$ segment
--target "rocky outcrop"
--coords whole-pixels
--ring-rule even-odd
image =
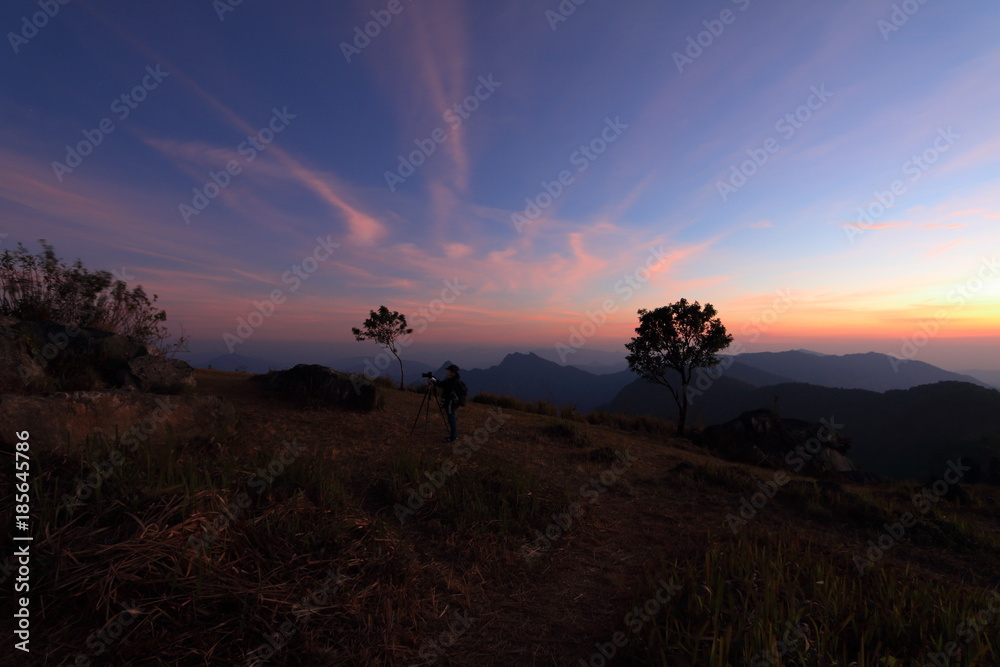
[[[19,321],[8,317],[0,317],[0,391],[13,391],[32,385],[37,385],[43,382],[45,376],[44,369],[32,358],[20,334],[11,327]]]
[[[42,393],[60,391],[95,391],[125,388],[167,393],[176,393],[190,390],[195,384],[194,370],[184,362],[163,357],[143,343],[98,328],[64,325],[49,321],[23,321],[8,317],[0,317],[0,393]]]
[[[743,413],[733,421],[705,428],[701,435],[701,444],[731,460],[773,468],[781,468],[816,476],[855,482],[867,481],[875,477],[860,470],[846,455],[850,447],[850,439],[837,432],[835,424],[821,421],[817,423],[794,419],[783,419],[771,410],[762,409]]]
[[[196,383],[194,369],[184,361],[146,354],[135,358],[129,361],[128,366],[129,371],[142,391],[160,393],[181,393],[195,389]]]
[[[291,369],[280,371],[273,371],[264,375],[256,376],[251,380],[263,383],[267,391],[300,404],[316,406],[333,405],[366,411],[374,410],[380,403],[379,389],[360,375],[350,375],[338,373],[325,366],[313,364],[299,364]]]
[[[45,396],[0,394],[0,438],[9,439],[8,434],[29,431],[32,451],[70,451],[85,443],[90,437],[101,437],[131,450],[149,443],[162,443],[171,439],[180,446],[194,439],[220,437],[235,424],[235,411],[232,405],[215,396],[159,395],[137,392],[71,392]]]

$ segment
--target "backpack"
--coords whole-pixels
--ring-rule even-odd
[[[466,406],[467,402],[468,389],[463,380],[458,380],[456,388],[457,401],[456,405],[459,407],[463,407]]]

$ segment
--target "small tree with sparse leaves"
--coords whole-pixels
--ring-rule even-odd
[[[627,358],[630,369],[644,379],[667,387],[678,406],[677,434],[683,436],[689,403],[688,386],[696,368],[713,368],[722,360],[715,355],[730,345],[733,339],[726,331],[713,306],[707,302],[703,308],[698,302],[690,303],[684,298],[677,302],[651,311],[644,309],[637,311],[641,322],[635,330],[637,334],[626,346],[630,353]],[[680,375],[680,387],[675,389],[668,377],[672,370]]]
[[[357,341],[362,342],[368,340],[372,340],[385,347],[394,355],[399,363],[401,377],[400,382],[400,389],[405,389],[403,369],[403,365],[398,353],[396,341],[402,336],[410,334],[413,330],[407,327],[405,316],[395,311],[390,311],[383,304],[378,311],[370,311],[370,317],[363,322],[363,329],[352,327],[352,331]]]

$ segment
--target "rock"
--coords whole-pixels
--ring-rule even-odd
[[[177,393],[193,390],[196,385],[194,369],[187,363],[181,360],[146,354],[132,359],[128,363],[129,372],[136,378],[138,387],[143,391],[158,393]]]
[[[844,453],[850,448],[850,439],[830,430],[824,424],[792,419],[783,419],[771,410],[761,409],[744,413],[728,423],[708,427],[702,433],[702,444],[732,460],[774,468],[782,468],[817,476],[825,476],[852,481],[862,477],[856,466]]]
[[[184,362],[168,359],[152,353],[148,345],[98,328],[64,325],[50,321],[24,321],[4,316],[0,321],[0,392],[34,394],[61,391],[96,391],[123,388],[175,392],[194,386],[194,372]]]
[[[232,405],[215,396],[172,396],[133,392],[73,392],[41,396],[0,394],[0,438],[9,441],[14,432],[29,431],[32,451],[64,451],[76,449],[90,437],[99,436],[111,441],[120,441],[122,447],[133,450],[148,443],[163,443],[172,437],[175,443],[184,444],[193,439],[219,437],[235,423],[235,410]]]
[[[24,391],[27,387],[42,391],[50,387],[44,368],[38,361],[44,362],[44,358],[39,356],[37,361],[29,352],[28,340],[14,327],[20,321],[7,317],[0,317],[0,392],[11,392]]]
[[[263,382],[267,391],[305,405],[335,405],[356,409],[367,412],[375,409],[380,403],[379,390],[375,385],[358,375],[351,376],[338,373],[327,367],[315,364],[299,364],[291,369],[280,371],[272,371],[264,375],[253,377],[253,381]]]

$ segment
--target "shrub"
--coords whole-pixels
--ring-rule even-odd
[[[108,271],[91,272],[78,260],[70,265],[56,257],[53,247],[41,240],[43,252],[34,256],[20,243],[14,251],[6,250],[0,256],[0,314],[30,321],[48,320],[69,326],[87,326],[112,332],[158,348],[162,351],[182,348],[186,336],[172,346],[164,346],[168,333],[163,324],[167,314],[154,306],[158,297],[154,294],[151,301],[141,286],[130,289],[124,281],[116,278]]]
[[[375,378],[372,383],[378,387],[384,390],[389,389],[396,389],[398,384],[389,377],[380,375]]]
[[[529,408],[529,410],[538,414],[547,416],[556,417],[558,416],[558,410],[555,405],[547,401],[539,399]]]
[[[676,430],[673,422],[646,415],[631,416],[623,413],[613,413],[598,409],[587,413],[585,420],[589,423],[595,425],[603,425],[620,430],[647,433],[652,435],[673,436]]]
[[[528,404],[521,400],[510,396],[495,394],[487,392],[478,392],[472,399],[473,402],[488,405],[493,405],[504,409],[524,411],[528,411],[530,407]]]
[[[550,423],[542,428],[542,433],[551,437],[569,441],[578,446],[583,447],[591,446],[591,437],[576,423],[564,419],[559,421]]]

